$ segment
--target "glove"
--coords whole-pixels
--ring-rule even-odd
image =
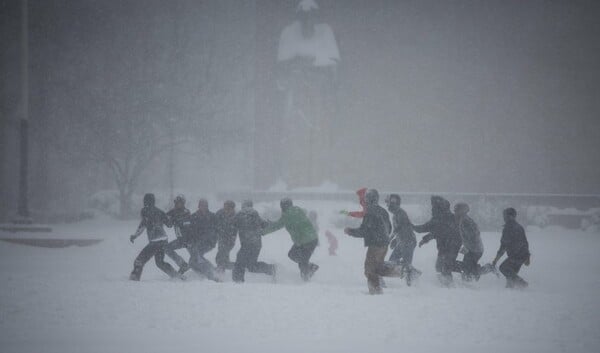
[[[349,215],[349,211],[345,210],[342,210],[338,212],[340,213],[340,214],[348,216]]]
[[[136,235],[131,235],[130,238],[130,242],[133,244],[136,238]]]
[[[390,249],[392,249],[392,250],[396,248],[398,244],[398,242],[399,242],[397,237],[395,237],[391,239],[390,244]]]

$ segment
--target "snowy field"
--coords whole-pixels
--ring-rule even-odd
[[[224,283],[213,283],[190,274],[188,281],[169,280],[150,260],[139,283],[127,280],[136,253],[147,243],[144,235],[133,246],[128,239],[138,222],[121,222],[98,219],[75,225],[55,227],[55,233],[71,237],[100,237],[106,239],[100,245],[85,248],[45,249],[0,242],[0,351],[4,353],[21,352],[253,352],[547,352],[600,352],[600,234],[554,229],[528,229],[533,265],[523,268],[522,274],[531,287],[523,291],[505,290],[503,281],[490,274],[477,283],[446,289],[439,286],[434,272],[435,248],[433,243],[415,251],[415,266],[424,272],[416,286],[408,288],[400,279],[387,279],[387,287],[383,296],[368,296],[362,268],[365,250],[361,240],[345,236],[335,229],[340,245],[337,257],[328,256],[323,230],[331,227],[327,216],[321,216],[321,243],[312,260],[322,267],[309,284],[300,281],[297,268],[286,256],[292,241],[284,230],[265,236],[261,259],[281,265],[279,283],[273,284],[266,276],[247,274],[244,285],[232,284],[229,271]],[[483,238],[486,249],[482,262],[490,262],[497,249],[500,233],[484,233]],[[322,214],[330,214],[341,206],[353,210],[352,205],[317,205]],[[214,262],[214,251],[207,256]]]

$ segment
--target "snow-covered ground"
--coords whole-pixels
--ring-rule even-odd
[[[504,289],[504,281],[491,274],[474,284],[448,289],[439,287],[434,271],[435,247],[433,243],[415,251],[415,266],[424,272],[416,287],[407,287],[400,279],[388,279],[384,296],[368,296],[362,269],[365,251],[361,240],[347,237],[329,225],[335,210],[356,208],[351,204],[298,204],[319,209],[322,232],[330,227],[341,241],[337,257],[328,256],[325,237],[312,258],[322,267],[309,284],[300,281],[297,269],[286,257],[291,242],[284,230],[265,237],[261,259],[280,264],[280,280],[274,285],[266,276],[247,274],[244,285],[232,284],[229,273],[225,283],[215,283],[190,275],[187,282],[169,280],[149,261],[140,283],[127,281],[133,259],[146,242],[143,236],[132,246],[127,238],[137,226],[136,222],[119,222],[101,218],[75,225],[55,227],[55,235],[97,237],[106,239],[100,245],[85,248],[45,249],[0,242],[0,352],[183,352],[420,352],[600,352],[600,258],[600,234],[550,229],[528,229],[528,235],[533,255],[531,267],[523,267],[522,275],[530,282],[530,288],[521,292]],[[497,249],[500,233],[484,233],[483,238],[487,250],[482,261],[489,262]],[[208,256],[214,260],[214,251]]]

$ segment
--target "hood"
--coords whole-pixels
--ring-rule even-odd
[[[367,206],[366,205],[365,196],[368,189],[366,188],[362,188],[356,191],[357,196],[358,195],[360,204],[363,208]]]
[[[244,209],[252,209],[253,207],[253,201],[251,200],[244,200],[242,203],[241,208]]]
[[[155,195],[151,193],[148,193],[144,195],[143,201],[144,207],[151,207],[155,206]]]
[[[368,206],[377,205],[379,202],[379,194],[377,190],[375,189],[368,189],[365,195],[365,202],[367,205]]]
[[[437,217],[443,214],[450,213],[451,213],[450,208],[450,202],[444,198],[440,196],[435,195],[431,197],[432,215],[432,217]]]

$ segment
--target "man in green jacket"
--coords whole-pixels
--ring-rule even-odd
[[[314,274],[318,270],[319,266],[309,261],[318,243],[318,236],[316,231],[310,220],[303,209],[293,205],[291,198],[283,198],[280,203],[282,214],[279,220],[269,224],[263,233],[268,234],[284,228],[288,231],[294,244],[287,255],[290,259],[298,264],[302,279],[307,282]]]

